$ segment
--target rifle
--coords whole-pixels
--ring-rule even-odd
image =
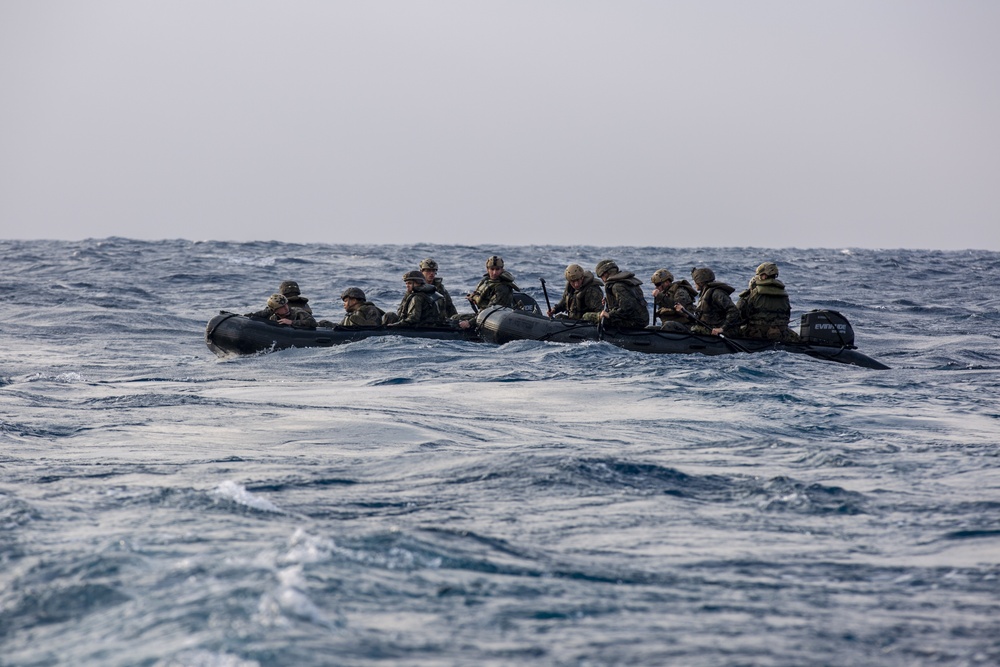
[[[691,312],[682,306],[681,311],[691,320],[697,324],[705,328],[710,332],[714,329]],[[732,349],[739,352],[749,353],[748,349],[723,335],[723,334],[717,335]]]
[[[546,287],[546,283],[545,278],[539,278],[547,306],[548,311],[552,311],[552,308],[547,291]],[[549,315],[549,319],[553,319],[551,315]]]

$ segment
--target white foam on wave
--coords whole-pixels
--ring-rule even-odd
[[[339,618],[332,619],[310,599],[306,592],[308,584],[302,573],[302,565],[298,565],[277,571],[279,584],[274,590],[262,596],[258,605],[256,618],[263,626],[278,627],[287,627],[291,625],[291,620],[305,621],[315,625],[330,628],[344,627],[344,621]]]
[[[215,653],[202,650],[190,650],[182,652],[175,656],[157,661],[153,667],[260,667],[260,663],[254,660],[245,660],[233,655]]]
[[[280,513],[284,513],[281,509],[271,502],[263,498],[259,498],[247,490],[244,486],[232,481],[224,481],[210,493],[215,497],[226,499],[256,510]]]
[[[67,372],[54,375],[40,373],[36,373],[25,378],[25,381],[30,382],[42,380],[46,380],[63,383],[84,383],[88,381],[84,376],[76,372]]]
[[[327,560],[331,557],[331,553],[336,549],[336,545],[332,539],[312,535],[301,528],[297,528],[289,540],[289,550],[283,555],[278,558],[279,564],[291,564],[314,563]]]
[[[275,256],[256,257],[248,256],[228,256],[224,258],[229,264],[267,267],[274,266],[277,259]]]

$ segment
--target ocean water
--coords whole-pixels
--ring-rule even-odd
[[[0,242],[7,313],[0,331],[0,665],[247,666],[279,665],[997,665],[1000,653],[1000,253],[833,249],[367,246],[112,240]],[[564,265],[613,258],[643,279],[662,266],[679,276],[703,264],[740,289],[761,261],[776,260],[792,297],[793,316],[820,306],[843,312],[855,326],[859,349],[892,367],[879,372],[777,352],[716,357],[637,354],[600,343],[573,345],[527,342],[504,345],[385,338],[334,347],[217,360],[204,345],[204,325],[218,310],[256,311],[282,280],[297,279],[320,317],[339,318],[341,290],[356,284],[383,308],[394,308],[403,293],[402,273],[432,255],[454,296],[473,288],[488,254],[501,253],[521,287],[543,302],[538,277],[560,292]]]

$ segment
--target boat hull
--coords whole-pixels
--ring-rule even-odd
[[[256,318],[250,318],[232,313],[221,312],[207,324],[205,337],[207,346],[219,357],[256,354],[262,352],[293,348],[330,347],[336,345],[358,341],[373,337],[390,336],[447,340],[480,341],[476,328],[464,329],[449,327],[410,327],[404,326],[346,327],[337,325],[331,328],[299,329]]]
[[[809,356],[814,358],[881,370],[888,369],[886,365],[849,347],[820,345],[812,343],[785,343],[756,339],[735,338],[663,331],[653,328],[624,330],[605,328],[601,330],[595,325],[583,321],[546,318],[498,307],[483,310],[477,317],[481,337],[487,342],[502,344],[518,340],[531,340],[564,343],[577,343],[589,341],[603,341],[622,348],[638,352],[662,354],[692,354],[717,355],[770,350],[780,350]]]

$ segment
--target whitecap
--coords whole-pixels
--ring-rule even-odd
[[[331,539],[312,535],[301,528],[297,528],[289,540],[289,547],[288,552],[278,558],[278,562],[282,564],[313,563],[324,561],[329,559],[336,545]]]
[[[266,499],[259,498],[247,490],[244,486],[232,481],[226,481],[222,483],[211,492],[213,496],[226,499],[256,510],[279,513],[284,513],[281,509]]]
[[[291,618],[329,628],[343,627],[345,623],[340,617],[332,619],[309,598],[305,591],[307,585],[300,565],[278,571],[280,585],[272,592],[266,593],[261,597],[257,611],[257,619],[263,626],[280,627],[289,627]]]
[[[229,256],[225,258],[229,264],[265,267],[275,266],[277,258],[273,256],[258,257],[246,256]]]
[[[218,653],[202,650],[187,650],[169,658],[162,659],[156,662],[154,667],[260,667],[260,663],[254,660],[245,660],[233,655]]]
[[[25,382],[42,381],[51,381],[63,383],[84,383],[88,381],[84,376],[76,372],[68,372],[55,375],[40,373],[36,373],[26,377]]]

